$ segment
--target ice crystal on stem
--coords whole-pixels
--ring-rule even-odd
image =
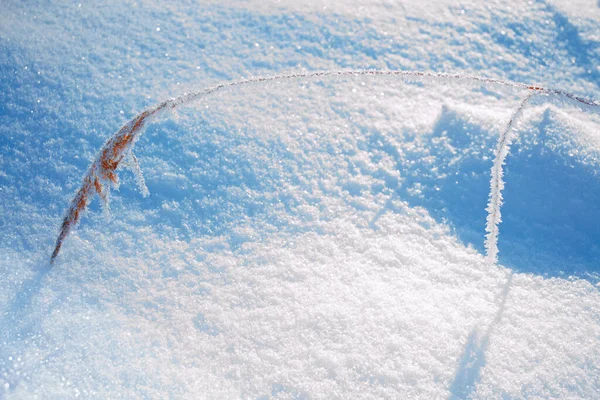
[[[514,130],[513,128],[517,120],[521,116],[526,105],[534,93],[530,92],[527,96],[521,103],[517,110],[513,114],[506,127],[498,138],[494,163],[491,169],[491,173],[489,202],[486,211],[488,212],[486,230],[486,240],[485,242],[486,256],[489,262],[496,263],[497,259],[498,249],[497,244],[499,232],[499,225],[501,221],[502,191],[504,189],[503,172],[503,167],[510,148]]]

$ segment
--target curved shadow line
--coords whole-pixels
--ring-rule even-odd
[[[500,304],[493,320],[488,327],[483,335],[480,337],[478,327],[473,328],[469,335],[462,354],[460,358],[459,364],[453,380],[450,386],[450,393],[449,400],[467,399],[475,390],[481,378],[481,371],[486,365],[486,353],[488,349],[491,334],[495,326],[501,322],[512,281],[514,272],[511,271],[500,295]]]

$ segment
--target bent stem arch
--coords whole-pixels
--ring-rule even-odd
[[[116,132],[104,145],[84,176],[82,184],[71,202],[63,220],[49,264],[54,263],[66,238],[79,221],[93,197],[97,194],[107,207],[111,187],[118,187],[118,179],[116,171],[121,165],[132,169],[136,177],[136,182],[145,197],[148,193],[137,160],[133,154],[133,148],[148,123],[161,114],[220,90],[232,87],[279,80],[308,79],[353,76],[396,76],[408,80],[432,80],[442,83],[446,81],[472,83],[486,85],[497,85],[525,90],[530,92],[512,118],[499,140],[492,175],[487,227],[486,250],[488,259],[496,263],[498,228],[500,217],[501,193],[503,187],[502,176],[502,165],[507,155],[511,129],[514,122],[522,112],[529,99],[536,93],[555,95],[566,98],[582,105],[600,108],[600,104],[564,91],[497,79],[468,75],[415,71],[375,70],[344,70],[332,71],[306,72],[250,78],[221,84],[198,91],[190,92],[148,108],[133,118]]]
[[[487,260],[494,265],[497,261],[498,248],[497,246],[499,231],[499,225],[501,221],[502,190],[504,189],[503,171],[503,167],[510,148],[514,131],[513,127],[518,119],[522,114],[527,103],[535,93],[531,91],[512,115],[507,125],[499,137],[495,153],[495,157],[491,172],[489,202],[486,210],[488,214],[486,222],[486,238],[485,242],[486,256]]]

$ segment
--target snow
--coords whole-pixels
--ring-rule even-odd
[[[596,100],[600,98],[599,14],[597,2],[453,2],[333,1],[281,2],[251,0],[161,5],[150,2],[86,2],[65,5],[8,1],[0,15],[0,324],[0,398],[424,398],[597,398],[600,391],[600,240],[598,112],[552,96],[534,96],[513,128],[514,139],[506,159],[497,266],[486,261],[484,243],[490,176],[496,141],[527,92],[502,86],[430,79],[412,82],[396,77],[347,76],[332,78],[281,80],[234,87],[207,95],[150,124],[134,148],[146,185],[134,162],[118,173],[122,185],[111,193],[111,216],[104,216],[96,199],[65,243],[53,267],[47,265],[66,208],[103,143],[126,122],[147,107],[175,97],[227,82],[255,77],[324,70],[371,69],[414,70],[483,76],[554,88]],[[137,187],[150,190],[145,198]]]

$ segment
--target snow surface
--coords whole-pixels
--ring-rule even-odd
[[[210,95],[149,126],[135,148],[151,196],[143,198],[130,171],[120,171],[121,189],[112,193],[110,218],[94,202],[50,269],[47,265],[63,215],[88,166],[106,139],[141,109],[185,92],[244,77],[294,72],[354,68],[407,69],[481,75],[558,88],[583,96],[600,99],[600,5],[597,1],[466,2],[323,1],[287,2],[249,1],[161,4],[145,1],[61,3],[5,1],[0,21],[0,399],[125,398],[420,398],[425,399],[600,398],[600,177],[600,114],[546,96],[532,99],[519,123],[506,167],[498,266],[486,263],[483,252],[490,173],[497,137],[526,94],[521,91],[445,81],[408,82],[401,79],[364,77],[281,81],[235,88]]]

